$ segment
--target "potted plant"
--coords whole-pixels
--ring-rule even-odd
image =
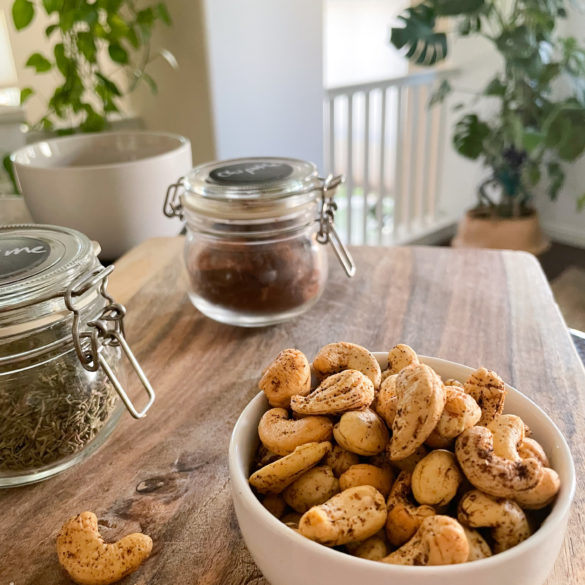
[[[391,30],[391,44],[405,50],[408,58],[418,64],[432,66],[448,56],[448,34],[462,37],[479,36],[490,42],[503,58],[503,67],[478,95],[497,104],[497,113],[489,115],[468,108],[456,124],[453,135],[453,144],[458,153],[470,159],[481,160],[490,173],[478,188],[478,203],[461,222],[454,245],[523,249],[538,253],[548,246],[538,227],[538,220],[532,202],[535,191],[543,186],[554,201],[565,181],[564,163],[576,160],[585,149],[585,49],[572,37],[564,37],[558,33],[558,21],[567,17],[567,0],[519,0],[507,3],[496,0],[424,0],[399,15],[400,24]],[[443,81],[430,103],[440,102],[453,90],[448,82]],[[578,208],[585,207],[585,194],[577,198]],[[452,33],[445,32],[446,25]]]
[[[103,0],[70,2],[66,0],[44,0],[40,3],[29,0],[13,0],[12,15],[16,30],[26,29],[33,20],[37,11],[45,13],[49,23],[45,30],[46,41],[39,44],[51,46],[50,52],[34,52],[27,58],[26,65],[42,75],[54,72],[60,76],[60,82],[46,102],[46,110],[42,117],[31,125],[33,130],[55,131],[59,135],[77,132],[96,132],[107,129],[112,119],[121,113],[120,100],[140,83],[147,83],[154,93],[157,88],[155,81],[147,72],[147,68],[155,58],[162,57],[176,68],[176,62],[172,54],[163,50],[152,56],[150,42],[152,31],[158,20],[169,26],[171,22],[166,5],[162,2],[137,7],[135,0]],[[34,87],[21,88],[21,105],[35,95]]]

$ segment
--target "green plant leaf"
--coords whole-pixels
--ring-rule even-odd
[[[55,24],[51,25],[49,25],[45,30],[45,35],[48,39],[51,36],[54,31],[59,29],[59,25]]]
[[[63,6],[63,0],[42,0],[43,7],[48,15],[54,12],[58,12],[62,10]]]
[[[485,4],[485,0],[432,0],[432,4],[437,15],[444,16],[456,16],[474,13],[480,10]]]
[[[84,108],[87,114],[85,120],[81,123],[80,128],[82,132],[99,132],[105,129],[107,125],[107,122],[105,117],[99,114],[88,104],[84,104]]]
[[[99,81],[100,85],[104,87],[108,93],[118,97],[122,95],[119,89],[116,84],[107,78],[102,74],[96,71],[96,76]]]
[[[34,90],[30,87],[26,87],[20,90],[20,105],[22,105],[34,94]]]
[[[422,3],[404,11],[398,18],[405,25],[401,28],[396,27],[392,28],[390,42],[398,49],[407,49],[406,57],[420,65],[432,65],[446,58],[448,51],[446,34],[435,31],[436,17],[433,7]]]
[[[122,46],[118,44],[113,44],[111,43],[108,48],[108,52],[112,61],[122,64],[127,64],[129,59],[128,58],[128,54],[126,50]]]
[[[34,68],[37,73],[41,73],[46,72],[51,70],[52,66],[51,62],[39,53],[33,53],[28,59],[25,64],[26,67]]]
[[[489,82],[484,91],[485,96],[496,96],[500,97],[505,95],[506,87],[497,76]]]
[[[441,81],[439,86],[433,93],[429,102],[429,107],[443,102],[453,89],[447,79]]]
[[[488,125],[480,120],[476,114],[468,114],[461,119],[456,125],[453,140],[454,145],[458,153],[467,158],[475,160],[482,154],[484,147],[484,142],[490,133],[490,129]]]
[[[3,156],[2,163],[4,169],[8,175],[12,184],[12,189],[15,194],[20,194],[20,190],[19,190],[14,171],[13,163],[11,158],[11,154],[7,154]]]
[[[66,79],[70,68],[70,59],[66,56],[65,49],[63,43],[57,43],[54,48],[54,54],[57,66],[62,75],[63,75]]]
[[[155,81],[149,74],[145,73],[142,74],[142,79],[147,83],[152,93],[155,95],[158,93],[158,86]]]
[[[563,185],[565,180],[565,174],[563,169],[561,165],[557,162],[549,162],[547,165],[547,172],[549,180],[549,195],[552,200],[556,200],[559,192]]]
[[[12,16],[15,27],[17,30],[21,30],[27,27],[33,19],[35,14],[35,8],[33,3],[29,0],[14,0],[12,7]]]
[[[155,6],[156,13],[161,21],[165,24],[171,26],[172,22],[167,6],[162,1]]]
[[[82,31],[77,34],[77,46],[79,50],[89,63],[97,63],[97,49],[95,43],[94,36],[89,32]]]
[[[544,143],[545,137],[543,133],[537,130],[528,128],[523,130],[521,145],[523,149],[527,151],[528,153],[532,153],[533,151]]]
[[[577,200],[577,208],[580,212],[584,210],[585,208],[585,194],[584,192]]]

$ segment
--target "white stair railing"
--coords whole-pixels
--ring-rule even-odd
[[[445,226],[439,207],[439,193],[444,145],[445,105],[439,105],[429,108],[429,100],[440,79],[453,73],[449,71],[432,71],[379,81],[327,89],[325,107],[325,142],[328,173],[345,175],[346,180],[337,197],[339,208],[336,224],[344,241],[351,244],[389,245],[408,242],[425,236]]]

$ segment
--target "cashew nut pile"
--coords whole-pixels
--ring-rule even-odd
[[[388,352],[388,366],[382,371],[374,355],[357,344],[341,342],[328,344],[319,351],[311,367],[320,384],[312,388],[309,361],[299,350],[286,349],[265,369],[260,385],[272,407],[263,415],[258,428],[261,443],[248,480],[266,508],[290,528],[312,540],[362,558],[400,565],[440,565],[470,562],[507,550],[529,537],[542,519],[542,513],[533,516],[533,510],[542,510],[553,502],[561,484],[541,445],[528,435],[529,430],[519,416],[503,413],[506,391],[504,383],[496,373],[480,367],[466,381],[444,380],[430,367],[421,363],[413,349],[400,343]]]

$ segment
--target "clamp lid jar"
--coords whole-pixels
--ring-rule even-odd
[[[67,228],[39,225],[0,226],[0,488],[40,481],[66,469],[96,450],[116,426],[125,405],[135,419],[143,417],[154,401],[154,392],[126,342],[123,327],[124,307],[114,302],[107,292],[107,279],[114,266],[104,268],[98,261],[99,246],[77,231]],[[140,411],[136,408],[124,390],[125,360],[131,365],[147,392],[147,403]]]
[[[218,321],[241,326],[265,326],[288,320],[308,310],[321,297],[327,278],[327,256],[323,244],[330,243],[349,277],[354,275],[355,269],[351,256],[341,242],[334,227],[334,193],[342,178],[319,178],[315,164],[297,159],[269,157],[255,157],[208,163],[197,167],[169,188],[164,205],[164,213],[170,217],[177,216],[185,220],[187,232],[184,255],[189,277],[189,296],[194,305],[204,314]]]

